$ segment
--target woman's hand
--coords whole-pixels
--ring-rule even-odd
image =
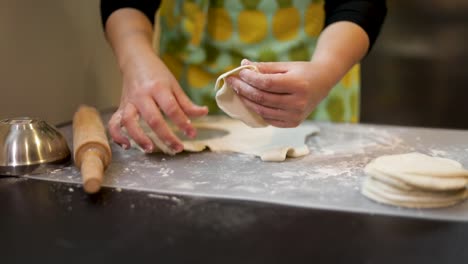
[[[327,95],[332,87],[338,80],[327,73],[327,67],[318,63],[310,62],[278,62],[254,63],[244,60],[242,65],[252,64],[258,67],[259,73],[252,70],[245,69],[240,72],[238,77],[231,77],[227,80],[233,89],[239,94],[245,105],[253,111],[257,113],[268,123],[277,127],[296,127],[304,120]]]
[[[368,50],[369,46],[369,39],[366,32],[358,25],[347,21],[334,22],[323,30],[320,36],[313,56],[311,61],[297,62],[278,62],[252,63],[258,67],[259,72],[244,69],[239,74],[239,78],[231,77],[227,80],[233,88],[240,96],[247,107],[262,116],[267,123],[279,127],[296,127],[303,121],[328,94],[334,85],[357,63],[361,60]],[[244,60],[242,65],[252,64],[250,61]]]
[[[130,146],[129,140],[122,130],[124,128],[132,139],[147,152],[153,152],[154,148],[153,143],[140,127],[138,122],[141,116],[160,140],[176,153],[183,150],[183,145],[170,129],[165,120],[164,115],[170,120],[189,137],[194,137],[196,133],[195,129],[190,123],[189,117],[197,117],[207,114],[208,108],[194,105],[185,94],[174,77],[158,56],[155,55],[152,45],[152,38],[153,32],[151,23],[142,12],[132,8],[122,8],[112,13],[106,23],[106,36],[113,49],[123,76],[123,89],[119,107],[110,120],[108,126],[112,140],[126,148]]]
[[[171,121],[189,137],[195,137],[196,131],[190,122],[190,117],[196,117],[206,115],[209,110],[205,107],[201,107],[196,105],[191,102],[182,89],[175,78],[161,60],[155,54],[147,54],[144,56],[135,55],[122,69],[123,75],[123,88],[121,100],[118,110],[114,113],[109,122],[109,132],[115,142],[127,149],[130,145],[129,139],[122,133],[122,128],[126,129],[129,136],[148,153],[152,152],[154,148],[153,144],[149,137],[144,133],[138,123],[139,118],[142,117],[158,137],[164,143],[175,152],[179,152],[183,150],[183,146],[180,140],[176,137],[167,124],[164,118],[165,114]]]

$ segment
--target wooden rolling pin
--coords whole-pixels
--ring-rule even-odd
[[[74,115],[73,122],[73,134],[74,156],[75,165],[80,169],[82,176],[85,193],[95,193],[100,190],[103,179],[104,172],[111,160],[111,151],[102,121],[98,112],[95,108],[83,105],[82,104]]]

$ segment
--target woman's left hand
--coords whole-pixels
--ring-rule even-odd
[[[239,96],[247,107],[259,115],[269,124],[278,127],[295,127],[301,124],[322,100],[326,97],[333,86],[338,80],[329,73],[330,69],[324,65],[312,61],[308,62],[270,62],[254,63],[244,60],[242,65],[252,64],[257,66],[259,73],[252,70],[245,69],[240,72],[238,77],[229,77],[227,81]]]

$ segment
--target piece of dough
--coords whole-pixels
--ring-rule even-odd
[[[422,189],[438,191],[444,191],[457,190],[464,189],[468,183],[468,178],[464,177],[453,177],[447,178],[431,176],[420,175],[405,173],[386,173],[387,176],[395,177],[395,178],[399,179],[412,186]]]
[[[258,71],[257,67],[253,65],[245,65],[234,69],[219,76],[216,81],[215,88],[217,91],[215,98],[218,106],[228,115],[233,118],[240,120],[249,126],[255,128],[268,126],[261,116],[247,108],[241,100],[239,96],[227,83],[224,79],[230,76],[237,75],[240,71],[244,69],[248,69]]]
[[[461,164],[453,160],[442,158],[429,156],[419,153],[416,152],[403,154],[382,156],[375,159],[365,166],[364,170],[369,177],[363,182],[361,190],[362,194],[371,199],[382,203],[414,208],[419,208],[440,207],[452,205],[464,200],[468,197],[468,192],[466,188],[468,181],[468,174]]]
[[[402,190],[410,191],[416,189],[410,185],[409,185],[403,181],[393,177],[389,176],[386,174],[379,171],[373,166],[373,161],[366,166],[364,170],[368,175],[372,175],[372,177],[380,181],[399,189]]]
[[[365,169],[366,173],[379,180],[398,188],[405,190],[421,189],[437,191],[444,191],[457,190],[464,189],[468,183],[468,177],[452,177],[430,176],[425,175],[421,174],[413,174],[402,172],[385,170],[378,166],[374,163],[370,163]]]
[[[365,187],[361,190],[362,194],[368,198],[375,201],[385,204],[410,208],[437,208],[450,206],[454,205],[458,203],[463,200],[458,201],[440,202],[419,203],[409,202],[405,202],[395,201],[382,196],[381,194],[376,193],[371,190],[370,190]]]
[[[468,177],[468,170],[463,169],[462,165],[456,161],[444,158],[436,157],[432,157],[421,153],[411,152],[411,153],[392,155],[387,155],[379,157],[374,160],[374,165],[380,170],[392,174],[397,174],[401,173],[440,177]]]
[[[364,182],[362,188],[366,190],[365,195],[371,192],[389,201],[396,202],[403,204],[407,203],[415,206],[419,205],[422,207],[428,207],[440,205],[450,205],[455,204],[467,198],[468,191],[465,189],[449,192],[431,192],[415,190],[416,191],[403,191],[381,182],[369,176]]]
[[[305,144],[306,137],[319,131],[318,127],[310,123],[305,123],[295,128],[278,128],[270,126],[263,128],[250,128],[240,121],[226,117],[206,117],[192,123],[199,130],[208,129],[226,131],[225,135],[217,137],[203,139],[183,140],[184,148],[185,151],[198,152],[208,148],[214,152],[236,152],[258,156],[264,161],[283,161],[288,157],[299,157],[309,154],[309,149]],[[141,126],[155,144],[161,144],[161,142],[146,124],[142,123]],[[163,151],[169,149],[163,144],[165,148],[159,147],[156,151]],[[164,152],[168,154],[175,154],[170,152]],[[131,144],[135,147],[135,142]]]

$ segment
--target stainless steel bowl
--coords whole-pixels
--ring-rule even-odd
[[[66,141],[62,134],[53,126],[44,121],[27,117],[22,117],[18,118],[6,119],[0,121],[0,175],[21,175],[39,173],[62,166],[70,161],[71,153]]]

